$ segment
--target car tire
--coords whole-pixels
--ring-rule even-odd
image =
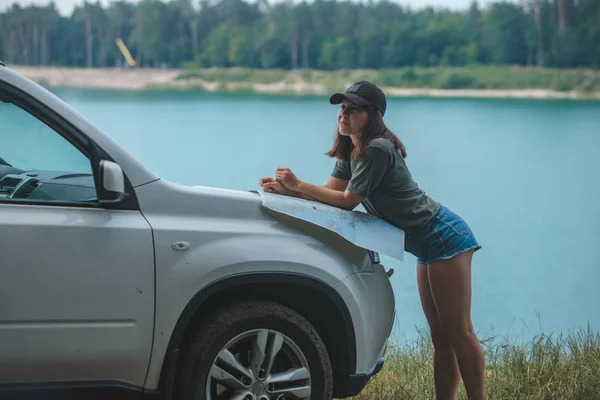
[[[276,302],[252,300],[225,306],[200,323],[187,342],[182,346],[175,388],[175,398],[181,400],[214,400],[224,398],[250,400],[293,399],[292,393],[299,398],[326,400],[331,399],[333,387],[332,368],[326,347],[314,327],[297,312]],[[268,357],[272,348],[277,349],[275,358]],[[227,387],[222,397],[217,397],[217,391]],[[271,371],[267,372],[270,359],[273,359]],[[264,358],[263,368],[257,367]]]

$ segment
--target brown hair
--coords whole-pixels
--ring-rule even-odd
[[[339,126],[336,130],[334,142],[332,148],[325,154],[330,157],[334,157],[341,161],[345,162],[357,159],[365,153],[368,143],[372,140],[378,138],[384,138],[389,140],[393,143],[395,148],[400,151],[403,158],[407,156],[406,150],[404,145],[398,137],[385,125],[381,112],[373,106],[367,106],[368,115],[368,119],[364,129],[361,141],[360,146],[355,148],[350,137],[339,134]]]

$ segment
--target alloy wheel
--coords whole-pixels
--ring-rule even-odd
[[[206,400],[285,400],[310,399],[311,393],[311,378],[307,360],[300,348],[295,342],[285,335],[274,330],[266,329],[259,329],[245,332],[236,336],[221,349],[212,364],[206,386]]]

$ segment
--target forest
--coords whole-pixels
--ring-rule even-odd
[[[114,1],[104,8],[100,3],[82,2],[67,16],[60,15],[54,3],[50,2],[45,6],[27,6],[11,5],[0,14],[0,60],[9,64],[29,66],[112,67],[124,65],[124,59],[116,43],[118,38],[122,39],[139,67],[172,68],[241,67],[257,69],[378,69],[413,67],[524,66],[596,69],[600,67],[600,0],[522,0],[518,2],[497,1],[483,7],[474,1],[464,10],[437,8],[410,9],[389,1],[356,2],[329,0],[300,1],[188,0],[143,0],[136,2]]]

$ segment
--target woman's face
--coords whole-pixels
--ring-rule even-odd
[[[338,129],[340,134],[346,136],[360,136],[368,120],[368,112],[364,108],[357,106],[346,100],[344,100],[338,113]]]

